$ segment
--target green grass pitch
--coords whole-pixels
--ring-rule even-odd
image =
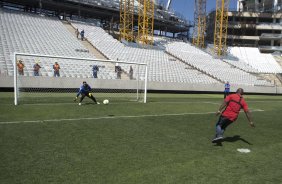
[[[241,113],[237,121],[229,127],[225,133],[226,140],[220,146],[216,146],[210,142],[214,135],[215,124],[218,119],[213,112],[216,112],[222,100],[223,95],[161,94],[148,94],[148,104],[110,100],[110,105],[93,105],[89,99],[85,99],[85,104],[79,106],[72,102],[75,93],[70,96],[60,96],[66,103],[57,103],[56,95],[45,100],[49,103],[37,104],[25,104],[13,106],[13,93],[0,93],[0,184],[7,184],[21,183],[30,184],[52,183],[83,184],[171,184],[204,183],[245,184],[282,183],[282,96],[245,96],[250,108],[253,112],[256,128],[252,129],[248,124],[245,114]],[[237,148],[249,148],[251,153],[238,153]],[[102,101],[101,97],[97,97],[98,101]]]

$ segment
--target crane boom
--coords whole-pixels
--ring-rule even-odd
[[[166,8],[166,11],[167,9],[168,11],[171,4],[171,0],[168,0]]]

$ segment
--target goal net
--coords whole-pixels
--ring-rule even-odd
[[[91,92],[98,102],[102,103],[107,98],[111,103],[132,102],[141,102],[146,103],[147,79],[147,65],[143,63],[138,63],[109,60],[105,60],[86,58],[67,57],[61,56],[39,55],[34,54],[14,53],[14,95],[15,105],[21,104],[52,103],[74,103],[73,101],[76,96],[83,81],[86,81],[92,89]],[[91,99],[86,97],[83,101],[83,103],[93,103]]]

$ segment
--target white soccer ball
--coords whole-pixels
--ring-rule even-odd
[[[108,103],[109,105],[109,100],[107,99],[106,98],[103,102],[103,104],[107,105]]]

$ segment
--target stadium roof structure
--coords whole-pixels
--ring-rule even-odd
[[[40,7],[45,10],[59,12],[57,13],[68,15],[78,15],[82,17],[93,18],[105,20],[111,20],[118,21],[120,16],[119,11],[119,0],[3,0],[2,2],[8,3],[12,3],[11,6],[15,5],[20,6],[23,8],[28,7],[40,9]],[[164,30],[168,32],[175,33],[188,32],[190,27],[193,25],[191,24],[174,13],[167,10],[161,6],[157,5],[155,16],[155,23],[154,21],[155,30]],[[136,12],[134,17],[137,23],[138,17],[138,13]]]

